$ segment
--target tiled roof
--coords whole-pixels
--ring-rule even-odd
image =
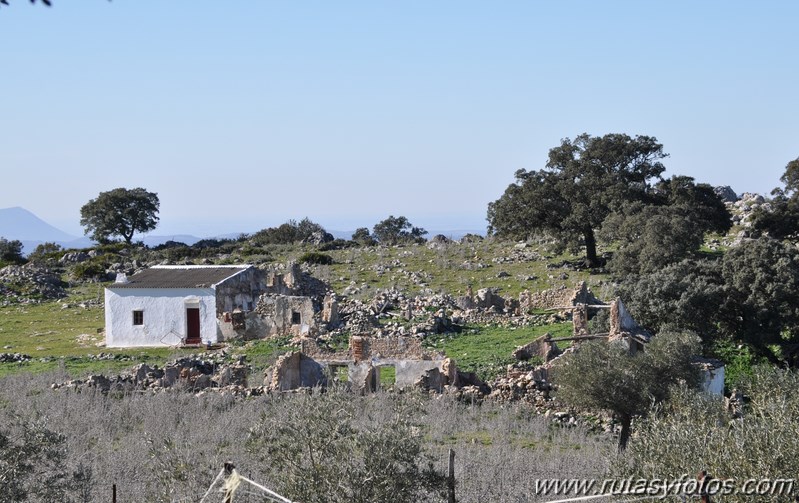
[[[140,272],[130,277],[123,283],[118,282],[112,284],[107,288],[114,289],[147,288],[208,288],[250,267],[249,265],[224,267],[218,266],[197,266],[163,267],[156,266]]]

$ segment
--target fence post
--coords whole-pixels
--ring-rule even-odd
[[[117,489],[116,484],[112,484],[112,503],[117,503]]]
[[[224,466],[224,471],[225,479],[229,478],[232,474],[235,468],[234,464],[231,462],[225,462],[223,466]],[[223,501],[223,503],[233,503],[233,492],[232,488],[226,490]]]
[[[454,468],[455,452],[453,449],[449,449],[448,472],[447,483],[448,503],[456,503],[455,492],[455,481]]]

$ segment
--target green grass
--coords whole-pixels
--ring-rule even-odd
[[[104,351],[104,348],[97,348],[96,343],[103,341],[102,334],[98,333],[104,326],[103,308],[91,307],[84,308],[76,306],[63,309],[63,305],[55,302],[47,303],[0,307],[0,343],[2,347],[11,346],[1,351],[26,353],[34,357],[57,356],[75,356]]]
[[[523,252],[537,252],[542,258],[538,260],[496,263],[494,257],[507,257],[518,253],[513,244],[486,240],[467,244],[452,243],[442,250],[429,249],[424,245],[352,248],[325,252],[335,259],[333,264],[312,266],[313,274],[330,285],[340,296],[352,282],[362,290],[353,297],[367,299],[374,295],[377,289],[399,288],[411,296],[426,291],[462,296],[470,285],[475,293],[479,288],[494,287],[505,297],[516,298],[523,289],[533,291],[565,285],[570,287],[582,279],[595,284],[605,276],[558,268],[548,269],[546,265],[574,259],[574,256],[552,254],[542,247],[528,246]],[[7,364],[0,366],[0,375],[22,371],[38,372],[63,367],[71,374],[106,371],[114,372],[144,360],[156,365],[178,355],[203,351],[189,350],[178,353],[169,348],[108,349],[103,346],[104,313],[102,307],[84,303],[102,301],[104,284],[89,282],[70,287],[70,296],[62,301],[0,307],[0,352],[16,352],[30,355],[34,360],[23,365]],[[472,327],[478,332],[449,337],[431,344],[456,359],[462,368],[490,374],[510,362],[510,351],[541,334],[547,329],[522,329],[514,330],[484,327]],[[254,369],[264,368],[274,362],[278,355],[291,349],[286,338],[232,344],[232,353],[246,355]],[[236,249],[231,260],[238,263],[267,256],[279,264],[316,250],[313,245],[274,245]],[[113,354],[115,359],[96,360],[89,356],[100,353]],[[345,347],[349,338],[345,335],[331,343],[335,347]],[[507,277],[497,277],[500,272],[508,273]]]
[[[507,365],[514,362],[511,354],[516,347],[526,344],[548,332],[552,334],[553,338],[570,336],[572,332],[572,322],[566,322],[551,325],[523,328],[508,328],[492,326],[470,326],[460,334],[447,334],[426,344],[427,348],[441,350],[449,357],[455,360],[459,369],[477,373],[482,379],[490,379],[505,371]],[[559,343],[562,349],[569,344]]]
[[[203,351],[198,349],[177,351],[172,348],[136,348],[114,349],[105,348],[103,344],[104,311],[102,307],[83,304],[87,307],[80,307],[81,303],[97,298],[97,291],[103,285],[91,284],[73,289],[70,296],[61,302],[48,302],[0,307],[0,352],[27,354],[33,359],[28,363],[0,365],[0,376],[18,372],[44,372],[63,367],[70,375],[77,376],[90,373],[115,372],[142,362],[161,364],[172,358]],[[113,355],[113,359],[101,359],[91,358],[101,353]]]
[[[246,342],[236,341],[231,342],[229,347],[233,355],[245,355],[247,358],[247,363],[252,366],[254,373],[261,371],[273,364],[280,355],[288,351],[296,350],[296,347],[289,345],[290,336],[284,336],[267,339],[250,341]]]
[[[557,267],[548,270],[547,265],[581,258],[570,254],[552,254],[544,246],[528,246],[523,253],[537,252],[542,258],[538,260],[498,263],[491,260],[498,257],[509,257],[521,252],[515,249],[513,243],[486,240],[478,243],[453,243],[440,250],[428,248],[424,245],[410,245],[398,247],[365,247],[326,251],[334,260],[334,264],[314,266],[314,275],[328,282],[340,296],[352,283],[362,291],[354,297],[369,298],[379,289],[397,288],[413,296],[425,290],[454,295],[464,295],[470,285],[475,292],[481,288],[497,288],[501,295],[515,298],[523,290],[537,291],[562,285],[570,287],[580,281],[587,281],[591,286],[606,276],[594,275],[587,271],[575,271]],[[308,249],[304,246],[285,247],[270,249],[270,254],[278,260],[296,260]],[[508,277],[498,277],[500,272],[506,273]]]
[[[392,365],[387,365],[378,367],[379,372],[380,386],[383,388],[388,388],[393,386],[396,382],[396,368]]]

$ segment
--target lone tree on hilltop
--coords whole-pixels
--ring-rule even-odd
[[[118,236],[124,239],[129,245],[135,232],[146,232],[156,228],[159,219],[158,214],[160,203],[156,193],[148,192],[142,188],[129,189],[117,188],[110,191],[100,193],[96,199],[92,199],[81,208],[81,217],[80,224],[85,228],[85,234],[90,234],[93,239],[101,243],[109,242],[111,237]]]
[[[650,182],[659,178],[665,169],[660,160],[668,156],[654,137],[644,136],[631,137],[625,134],[609,134],[599,138],[583,134],[573,140],[563,139],[561,145],[550,150],[546,168],[539,171],[520,170],[515,173],[516,183],[510,185],[500,199],[489,204],[488,209],[489,233],[521,240],[541,231],[553,233],[567,243],[575,244],[582,241],[586,249],[586,264],[590,267],[599,266],[595,232],[614,208],[633,201],[650,202],[652,189]]]
[[[619,451],[625,450],[630,437],[632,417],[646,413],[653,402],[659,402],[667,398],[670,386],[683,381],[692,387],[698,384],[698,370],[691,362],[691,357],[699,352],[699,338],[694,335],[671,333],[663,333],[656,336],[647,344],[644,352],[631,355],[625,346],[619,342],[595,341],[583,344],[579,350],[569,357],[557,368],[554,380],[560,387],[558,397],[570,405],[580,408],[609,410],[619,419],[622,427],[619,438]]]
[[[418,227],[414,227],[405,216],[395,217],[393,215],[374,225],[373,230],[373,237],[382,244],[391,245],[406,243],[414,243],[422,241],[424,235],[428,233],[425,229]]]

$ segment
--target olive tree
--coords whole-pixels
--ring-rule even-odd
[[[636,440],[615,463],[613,476],[624,479],[677,477],[705,470],[711,475],[725,479],[735,479],[739,484],[749,479],[761,480],[765,479],[794,478],[799,471],[799,397],[795,391],[799,385],[799,375],[795,371],[776,369],[772,367],[758,367],[750,378],[744,382],[741,390],[746,398],[746,405],[741,418],[735,418],[721,397],[712,397],[681,388],[665,402],[657,405],[637,427]],[[759,495],[763,501],[794,501],[799,494],[799,486],[792,486],[792,494]],[[753,502],[752,495],[730,494],[724,496],[723,502]]]
[[[606,410],[612,412],[622,424],[618,446],[622,452],[629,442],[633,417],[645,414],[653,402],[659,402],[667,398],[671,386],[678,382],[686,382],[690,385],[698,384],[698,370],[691,363],[692,356],[699,353],[699,338],[692,334],[662,333],[651,340],[643,352],[632,355],[621,341],[595,341],[584,344],[573,354],[565,358],[564,362],[556,369],[554,381],[559,387],[558,398],[577,408]]]
[[[248,443],[252,451],[259,454],[272,472],[276,491],[296,501],[307,503],[336,502],[352,503],[426,501],[440,493],[444,479],[434,470],[424,447],[424,440],[420,427],[413,418],[421,413],[407,397],[384,397],[379,403],[366,397],[354,397],[337,389],[329,392],[290,396],[274,402],[263,413],[252,429]]]

